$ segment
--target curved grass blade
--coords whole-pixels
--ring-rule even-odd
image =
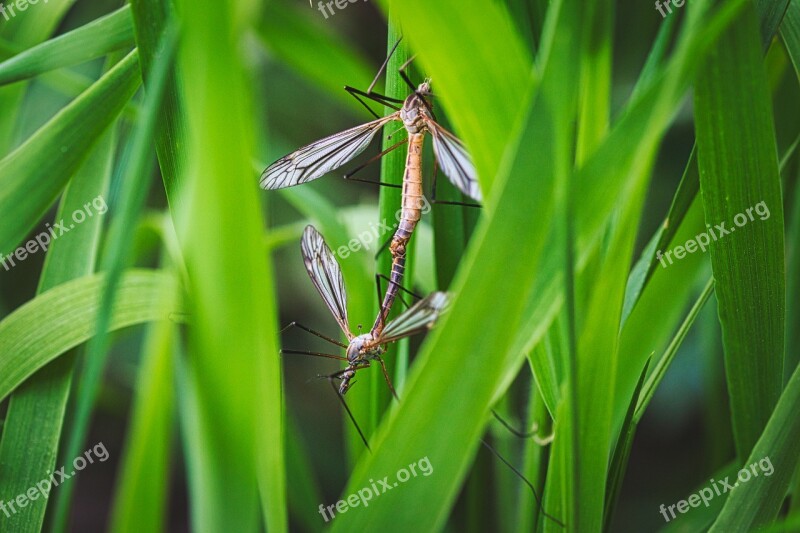
[[[796,76],[800,76],[800,0],[790,0],[783,22],[780,29],[781,36],[785,44],[786,49],[794,67]]]
[[[0,28],[0,38],[9,43],[16,49],[24,50],[33,46],[46,39],[57,27],[66,13],[76,0],[51,0],[48,4],[48,8],[33,10],[24,17],[15,17],[8,21],[4,21]],[[4,154],[15,144],[14,134],[19,109],[21,108],[26,88],[25,84],[12,87],[0,87],[0,109],[4,110],[0,115],[0,153]]]
[[[65,283],[43,293],[16,310],[0,323],[0,350],[7,355],[0,360],[0,400],[5,398],[36,371],[65,352],[85,342],[96,334],[96,322],[100,298],[106,282],[106,275],[98,274]],[[129,270],[122,278],[119,286],[117,302],[114,307],[109,328],[113,331],[126,327],[163,318],[176,310],[163,306],[163,295],[175,290],[175,281],[173,277],[162,272],[146,270]],[[48,324],[48,328],[41,328],[42,323]]]
[[[0,480],[0,490],[4,494],[20,494],[46,477],[54,470],[64,416],[70,391],[75,360],[84,350],[80,348],[66,354],[37,372],[14,392],[9,403],[0,451],[0,464],[4,465],[4,474]],[[94,271],[103,218],[100,213],[74,228],[67,239],[60,239],[50,243],[38,288],[39,294],[68,281],[88,275]],[[83,209],[89,199],[104,200],[110,179],[115,141],[114,133],[107,133],[84,164],[76,173],[63,195],[55,220],[62,220]],[[31,505],[29,511],[8,516],[5,525],[18,532],[39,532],[42,526],[47,506],[44,501]]]
[[[739,478],[739,485],[732,490],[722,510],[709,531],[715,533],[740,529],[754,530],[766,525],[775,519],[780,510],[800,458],[800,419],[797,415],[797,407],[800,403],[800,366],[793,373],[755,446],[742,464],[742,469],[746,469],[753,463],[765,464],[765,459],[774,467],[774,472],[768,476],[764,475],[754,476],[743,482]]]
[[[638,300],[643,290],[659,263],[656,253],[668,249],[695,199],[700,188],[695,144],[668,213],[663,225],[651,241],[634,270],[626,299],[626,319]],[[762,34],[761,46],[765,54],[774,34],[778,31],[781,19],[774,15],[786,9],[787,0],[767,0],[756,3],[762,30],[769,30]],[[781,31],[786,40],[787,26],[791,27],[792,7],[789,7],[785,18],[790,23],[781,25]],[[788,35],[798,34],[797,56],[795,66],[800,58],[800,19],[795,33],[789,30]],[[786,43],[791,55],[790,38]],[[642,83],[637,83],[637,92]],[[675,20],[674,16],[668,20]],[[793,0],[796,5],[798,0]]]
[[[124,48],[131,48],[134,44],[130,7],[126,6],[110,14],[100,18],[70,32],[44,42],[0,63],[0,86],[30,78],[55,69],[76,65]]]
[[[756,17],[753,9],[749,6],[723,36],[699,76],[695,92],[695,109],[700,179],[706,221],[717,234],[710,244],[711,261],[715,279],[736,448],[740,457],[746,457],[761,434],[779,396],[783,381],[782,373],[785,308],[783,209],[780,178],[768,83],[763,63]],[[750,100],[749,106],[739,104]]]
[[[0,209],[8,219],[0,227],[0,251],[7,252],[29,232],[54,201],[74,172],[86,158],[103,133],[114,120],[137,89],[139,81],[137,54],[134,50],[79,97],[63,109],[16,150],[0,161]]]
[[[173,209],[177,208],[186,155],[185,147],[188,137],[186,129],[186,120],[182,103],[179,98],[175,72],[171,70],[167,74],[167,79],[156,132],[156,152],[168,202]],[[149,87],[154,81],[149,78],[154,72],[154,64],[158,59],[158,55],[162,52],[160,47],[168,28],[170,21],[174,19],[173,10],[173,2],[157,0],[132,0],[131,4],[136,44],[140,54],[140,69],[143,75],[145,88]]]
[[[116,290],[133,245],[133,237],[137,220],[145,202],[153,172],[151,148],[161,104],[168,71],[172,66],[177,40],[177,33],[174,29],[165,38],[161,55],[153,67],[152,83],[147,91],[142,114],[134,129],[119,168],[120,192],[112,203],[112,212],[115,216],[109,228],[108,243],[100,266],[107,274],[107,286],[100,302],[97,330],[99,334],[90,341],[87,347],[86,356],[77,388],[72,423],[68,429],[62,457],[65,461],[79,455],[88,431],[94,404],[101,386],[106,354],[110,345],[110,338],[105,334],[116,296]],[[53,529],[58,532],[66,530],[71,498],[75,484],[69,484],[57,493],[54,504]]]

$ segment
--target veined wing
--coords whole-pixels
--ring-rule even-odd
[[[383,125],[397,118],[397,112],[380,119],[340,132],[303,147],[277,160],[264,170],[260,179],[260,186],[265,189],[279,189],[305,183],[320,177],[352,160],[367,147]]]
[[[342,330],[347,335],[348,339],[352,339],[353,335],[350,331],[347,316],[347,300],[342,272],[334,256],[321,235],[313,226],[309,225],[305,229],[301,241],[301,251],[307,271],[312,281]]]
[[[421,300],[386,325],[378,340],[381,344],[390,342],[422,332],[431,328],[441,313],[445,311],[449,302],[449,296],[443,292],[434,292]]]
[[[482,196],[473,162],[469,154],[459,139],[445,129],[432,119],[426,117],[426,125],[432,136],[434,151],[438,162],[443,172],[448,178],[460,191],[478,201],[482,201]]]

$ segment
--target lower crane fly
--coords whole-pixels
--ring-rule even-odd
[[[294,186],[314,180],[348,163],[365,150],[375,136],[385,125],[399,120],[408,133],[408,138],[381,153],[378,158],[406,143],[408,148],[402,187],[401,217],[390,244],[390,250],[393,259],[390,282],[382,302],[380,311],[372,328],[373,334],[379,334],[386,324],[388,316],[401,284],[405,263],[406,247],[420,218],[423,205],[422,156],[425,134],[431,133],[436,161],[450,181],[463,193],[478,201],[482,198],[473,162],[461,141],[436,122],[430,100],[432,96],[430,79],[415,87],[405,72],[410,60],[399,69],[400,75],[413,92],[404,101],[375,93],[372,89],[386,66],[388,58],[366,92],[345,88],[363,104],[359,94],[396,110],[389,115],[321,139],[280,158],[265,169],[260,178],[260,187],[270,190]]]
[[[426,331],[432,328],[438,318],[447,308],[449,297],[445,292],[436,291],[419,301],[390,322],[378,332],[374,329],[361,335],[356,335],[350,331],[347,314],[347,302],[343,276],[340,267],[331,251],[320,234],[312,225],[305,227],[301,242],[301,250],[305,266],[312,282],[348,340],[348,345],[294,322],[287,327],[296,326],[346,350],[346,356],[290,350],[284,350],[283,353],[320,356],[348,362],[346,368],[327,377],[342,380],[337,392],[342,396],[346,394],[357,371],[367,367],[375,360],[379,363],[388,386],[395,398],[398,396],[391,382],[382,356],[388,343]]]

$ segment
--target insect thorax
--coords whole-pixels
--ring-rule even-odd
[[[415,92],[408,97],[400,111],[400,117],[409,133],[413,134],[425,132],[425,123],[423,119],[425,104],[423,97]]]
[[[376,343],[371,333],[365,333],[353,339],[348,346],[346,354],[349,362],[367,361],[379,356],[385,351],[381,345]]]

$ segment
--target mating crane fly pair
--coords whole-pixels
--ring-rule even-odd
[[[423,204],[422,156],[425,134],[430,133],[437,163],[453,184],[463,193],[478,201],[482,198],[474,166],[470,157],[460,140],[436,122],[430,101],[431,93],[430,80],[426,80],[416,88],[405,72],[411,60],[405,63],[398,71],[413,92],[403,101],[375,93],[371,91],[388,63],[387,58],[368,90],[364,92],[349,87],[345,88],[372,112],[360,97],[366,97],[395,110],[389,115],[316,141],[281,158],[265,169],[260,179],[261,188],[270,190],[294,186],[314,180],[346,164],[362,153],[384,126],[395,121],[401,121],[409,137],[382,152],[379,157],[405,144],[408,148],[402,186],[401,213],[398,225],[389,247],[392,257],[392,264],[389,283],[371,332],[376,337],[380,335],[401,285],[405,265],[406,247],[421,216]],[[396,43],[389,55],[398,47]]]
[[[344,369],[325,377],[333,384],[334,378],[341,381],[336,394],[368,450],[369,444],[343,397],[349,389],[357,371],[378,362],[392,395],[398,399],[382,357],[388,343],[423,332],[432,327],[440,315],[447,310],[449,298],[446,293],[437,291],[420,300],[387,324],[388,315],[401,286],[405,264],[406,248],[421,215],[423,205],[422,154],[426,132],[431,134],[436,161],[450,181],[463,193],[480,202],[482,198],[473,162],[460,140],[437,123],[430,100],[432,96],[429,78],[416,88],[405,73],[409,60],[399,70],[399,74],[413,92],[403,101],[372,92],[399,42],[393,48],[366,93],[350,87],[344,87],[375,116],[376,120],[335,134],[305,146],[277,160],[264,170],[260,179],[261,188],[270,190],[294,186],[314,180],[350,162],[363,152],[384,126],[395,121],[401,121],[408,135],[407,139],[381,152],[373,161],[407,143],[408,147],[402,184],[401,215],[389,247],[392,257],[392,265],[388,286],[375,321],[369,332],[356,335],[350,329],[347,312],[347,298],[342,272],[332,252],[316,229],[310,225],[305,228],[301,241],[302,257],[310,279],[348,340],[345,344],[296,322],[284,328],[297,327],[346,350],[346,356],[298,350],[281,350],[285,354],[310,355],[334,359],[348,363]],[[528,485],[540,507],[542,503],[534,487],[523,475],[481,438],[482,443]],[[383,117],[378,117],[360,97],[365,97],[393,109],[393,113]],[[563,527],[563,523],[542,509],[544,516]],[[512,428],[492,411],[495,416],[513,433]],[[435,203],[435,170],[432,188]],[[438,202],[464,205],[458,202]]]

